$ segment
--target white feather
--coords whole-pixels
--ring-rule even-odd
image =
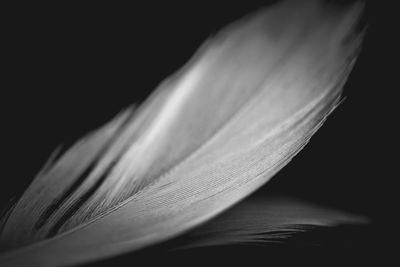
[[[171,79],[161,84],[149,100],[132,115],[129,109],[102,128],[81,140],[58,160],[41,172],[12,210],[3,227],[0,238],[2,246],[7,249],[0,257],[1,266],[63,266],[90,261],[142,248],[178,235],[210,219],[231,206],[264,184],[292,158],[307,142],[337,103],[344,82],[352,67],[361,38],[353,32],[361,6],[338,10],[327,8],[314,1],[287,1],[247,17],[231,25],[203,45],[191,61]]]

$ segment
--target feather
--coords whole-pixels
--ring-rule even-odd
[[[256,194],[241,202],[212,220],[190,232],[180,239],[183,241],[174,241],[174,245],[169,247],[173,249],[182,249],[211,246],[243,244],[264,244],[281,242],[300,232],[305,232],[317,227],[332,227],[339,226],[343,224],[352,224],[357,225],[366,224],[370,222],[369,218],[321,206],[298,199],[285,196],[268,196]]]
[[[342,87],[353,66],[363,34],[354,31],[362,6],[358,4],[345,8],[326,7],[316,1],[285,1],[267,9],[252,14],[232,24],[204,43],[187,65],[170,78],[163,82],[148,100],[136,110],[127,109],[106,125],[83,138],[56,160],[51,162],[38,175],[9,213],[3,223],[0,240],[4,252],[0,256],[1,266],[63,266],[87,262],[138,249],[169,239],[189,230],[214,217],[251,193],[265,183],[298,153],[338,103]]]

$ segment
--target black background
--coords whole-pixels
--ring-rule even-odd
[[[165,78],[184,64],[206,37],[233,20],[272,1],[238,1],[234,3],[187,3],[157,3],[121,5],[116,4],[70,5],[43,5],[33,4],[16,6],[4,10],[7,14],[1,41],[7,46],[1,52],[5,69],[2,76],[1,105],[2,112],[1,135],[2,176],[0,180],[0,203],[4,204],[23,190],[57,145],[71,143],[84,133],[105,123],[122,108],[134,102],[140,102]],[[390,48],[393,31],[384,24],[390,18],[390,26],[395,26],[395,19],[384,13],[390,8],[368,1],[364,21],[368,21],[368,32],[358,61],[345,87],[346,100],[332,115],[306,148],[265,187],[260,190],[264,193],[285,193],[327,205],[366,215],[373,219],[373,224],[367,227],[340,229],[333,234],[311,237],[318,239],[329,238],[322,247],[295,248],[282,246],[259,248],[217,248],[177,254],[173,258],[192,258],[201,260],[224,261],[231,257],[238,261],[249,262],[254,258],[268,258],[277,261],[284,258],[297,261],[299,256],[305,262],[319,255],[326,255],[327,259],[335,258],[337,250],[358,260],[360,256],[368,258],[390,249],[391,234],[387,235],[384,229],[391,229],[394,198],[391,190],[397,174],[392,172],[396,158],[393,125],[397,124],[394,100],[395,82],[394,54]],[[137,256],[127,256],[122,259],[104,263],[113,265],[133,261]],[[350,249],[342,249],[346,235],[351,242]],[[348,1],[330,1],[343,3]]]

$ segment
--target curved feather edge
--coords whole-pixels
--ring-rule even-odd
[[[246,199],[220,215],[214,219],[195,229],[184,236],[181,240],[173,241],[173,245],[167,246],[171,250],[201,247],[244,244],[264,244],[282,242],[299,232],[311,231],[316,227],[333,227],[343,225],[362,225],[370,223],[370,219],[367,217],[329,208],[311,203],[298,199],[285,196],[256,196],[257,194]]]
[[[37,178],[11,212],[1,234],[2,243],[15,248],[0,255],[1,266],[66,266],[83,263],[142,248],[169,239],[185,232],[214,217],[254,191],[265,183],[300,151],[338,103],[342,87],[354,63],[357,50],[361,41],[360,35],[351,36],[361,8],[359,4],[338,13],[325,9],[314,1],[287,1],[231,27],[201,49],[200,54],[175,78],[162,86],[144,106],[131,118],[125,114],[78,144],[50,168],[45,169],[46,174]],[[103,156],[84,182],[68,195],[52,212],[45,216],[51,202],[57,199],[74,181],[71,177],[76,177],[99,155]],[[119,164],[95,193],[72,214],[62,221],[80,197],[102,177],[108,165],[115,161]],[[47,235],[59,221],[64,222],[53,237]],[[172,148],[181,143],[188,144],[181,147],[171,154]],[[131,179],[121,179],[134,173],[140,173]],[[101,152],[111,142],[111,151]],[[139,159],[137,155],[146,155],[147,160]],[[124,139],[115,146],[111,141]],[[122,159],[115,156],[122,153]]]

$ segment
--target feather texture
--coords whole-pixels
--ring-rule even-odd
[[[340,10],[325,7],[315,1],[286,1],[236,22],[205,43],[186,66],[171,78],[161,84],[152,96],[137,110],[127,109],[108,124],[84,138],[40,173],[11,211],[4,223],[0,238],[2,247],[8,250],[0,256],[1,266],[61,266],[85,262],[142,248],[178,235],[219,214],[264,184],[292,158],[309,140],[338,102],[342,87],[353,65],[362,35],[353,33],[361,8],[360,4]]]
[[[231,208],[213,220],[197,228],[185,236],[180,243],[176,242],[171,248],[176,249],[181,249],[210,246],[245,244],[267,244],[273,242],[282,242],[286,239],[297,233],[307,231],[315,227],[331,227],[338,226],[342,224],[355,224],[353,225],[365,224],[369,222],[368,218],[320,206],[297,199],[284,196],[280,196],[268,197],[260,195],[258,196],[252,196]]]

